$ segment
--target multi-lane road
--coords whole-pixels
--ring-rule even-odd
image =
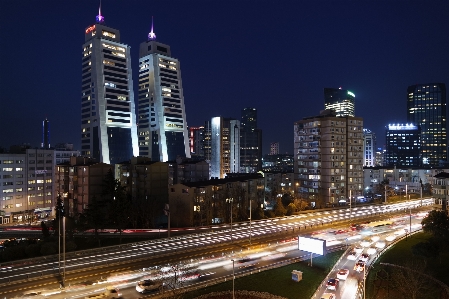
[[[337,233],[336,227],[342,226],[341,232],[352,222],[372,221],[392,217],[395,213],[404,214],[404,210],[411,204],[416,211],[420,205],[434,204],[432,199],[391,205],[377,205],[338,210],[320,211],[280,218],[234,224],[231,231],[229,225],[212,227],[206,232],[142,242],[67,254],[65,262],[60,263],[57,256],[2,264],[0,268],[0,296],[6,298],[19,297],[31,292],[41,293],[41,296],[52,293],[52,298],[83,298],[88,294],[101,292],[104,287],[118,287],[124,298],[135,298],[137,294],[135,287],[137,281],[153,277],[155,266],[159,266],[157,275],[163,275],[162,267],[181,263],[189,269],[184,273],[190,273],[186,280],[199,281],[228,275],[232,269],[232,258],[237,273],[249,268],[256,268],[276,261],[288,259],[305,253],[298,252],[296,243],[292,238],[297,234],[309,234],[317,230],[324,230],[322,238],[327,238],[329,246],[350,243],[358,240],[347,233]],[[61,273],[65,273],[65,289],[59,290]]]

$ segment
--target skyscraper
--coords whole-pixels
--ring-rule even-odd
[[[375,133],[368,129],[363,129],[364,144],[363,149],[364,156],[363,161],[363,166],[366,167],[371,167],[375,166],[375,157],[376,141],[376,137]]]
[[[279,153],[279,142],[272,142],[270,145],[270,155],[278,155]]]
[[[140,156],[150,157],[153,161],[159,161],[163,162],[176,160],[177,156],[190,158],[189,139],[188,135],[181,76],[180,63],[177,59],[171,56],[170,46],[161,43],[156,41],[156,37],[152,26],[151,31],[148,35],[148,40],[140,44],[139,59],[139,97],[138,104],[139,124],[138,128],[139,142],[139,150]]]
[[[42,141],[41,148],[45,149],[49,149],[50,147],[50,124],[47,118],[43,121],[42,129],[43,129],[42,137]]]
[[[262,170],[262,131],[257,128],[257,110],[254,108],[244,108],[241,112],[240,152],[240,173],[253,173]]]
[[[398,125],[388,125],[386,133],[386,166],[393,167],[393,166],[402,167],[421,167],[420,148],[420,130],[418,126],[411,124],[402,125],[396,124]]]
[[[219,117],[213,117],[211,121],[211,150],[210,173],[211,177],[221,178],[225,178],[227,173],[239,173],[240,159],[240,121],[235,119]]]
[[[85,42],[83,46],[82,71],[81,125],[81,155],[93,157],[96,161],[112,164],[128,160],[133,156],[138,156],[136,117],[135,115],[133,87],[131,72],[130,46],[120,43],[120,31],[104,25],[104,18],[100,11],[96,19],[96,23],[86,28],[85,33]]]
[[[350,116],[355,117],[355,95],[350,91],[339,88],[338,89],[334,88],[324,88],[325,110],[333,110],[336,112],[336,116]]]
[[[447,133],[446,120],[447,116],[446,97],[446,88],[444,83],[431,83],[427,84],[420,84],[409,86],[407,90],[408,95],[407,102],[407,121],[416,125],[421,129],[421,156],[423,166],[438,167],[440,161],[447,162]]]

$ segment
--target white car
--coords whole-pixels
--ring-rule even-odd
[[[360,260],[364,262],[367,262],[369,258],[369,255],[367,253],[363,253],[360,257]]]
[[[367,240],[364,240],[360,242],[360,245],[363,247],[367,247],[371,245],[371,242]]]
[[[384,243],[386,242],[380,241],[376,243],[375,246],[375,247],[380,248],[384,248],[386,244]]]
[[[337,273],[337,278],[340,280],[346,280],[349,274],[349,269],[340,269]]]
[[[376,236],[372,236],[371,239],[373,242],[377,242],[380,238],[379,236],[375,235]]]
[[[377,248],[375,247],[371,247],[367,249],[367,254],[372,255],[377,253]]]
[[[393,235],[388,235],[385,239],[385,240],[390,242],[396,239],[396,237],[393,233]]]
[[[356,260],[358,256],[358,254],[354,251],[352,251],[348,254],[347,259],[350,260]]]
[[[336,298],[335,295],[336,294],[328,293],[323,293],[323,296],[322,294],[321,299],[334,299]]]
[[[355,252],[358,253],[362,253],[363,252],[363,248],[359,246],[355,246],[354,249]]]

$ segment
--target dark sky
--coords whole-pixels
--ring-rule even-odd
[[[398,1],[318,1],[281,0],[263,1],[241,0],[237,1],[199,0],[158,1],[140,0],[102,0],[102,12],[106,25],[121,30],[121,41],[131,46],[134,84],[137,82],[139,44],[145,40],[150,28],[152,15],[158,41],[171,45],[172,55],[180,60],[188,126],[198,126],[214,116],[240,118],[241,108],[254,107],[258,109],[258,125],[263,131],[263,152],[268,154],[270,142],[279,141],[281,153],[293,153],[293,123],[305,117],[318,115],[324,107],[323,87],[346,88],[356,94],[356,116],[364,118],[365,127],[378,134],[378,147],[384,144],[387,123],[406,123],[406,86],[418,83],[440,82],[449,84],[449,0]],[[37,147],[41,141],[42,121],[46,116],[51,122],[51,143],[70,142],[79,150],[80,136],[81,56],[85,28],[95,23],[99,2],[94,0],[37,1],[27,0],[0,0],[0,146],[7,147],[14,144],[27,143]]]

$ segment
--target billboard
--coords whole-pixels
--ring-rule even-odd
[[[315,238],[305,237],[298,236],[298,250],[300,250],[321,255],[325,255],[326,253],[326,240],[319,239]]]

